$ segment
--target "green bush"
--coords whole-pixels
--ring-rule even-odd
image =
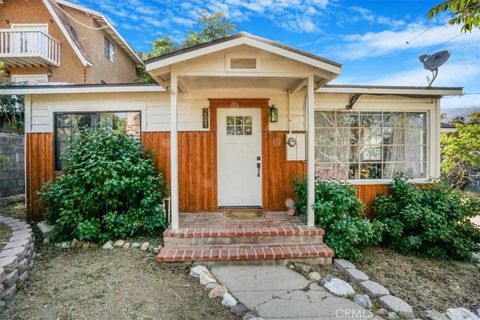
[[[431,257],[463,259],[470,259],[472,251],[480,251],[480,231],[474,227],[469,218],[476,215],[480,212],[480,200],[464,197],[460,193],[442,182],[433,183],[431,187],[420,189],[404,175],[397,176],[390,186],[390,193],[386,195],[379,195],[376,199],[374,205],[375,218],[384,223],[383,241],[397,250],[404,254],[414,254]]]
[[[166,225],[162,204],[165,190],[163,176],[156,171],[152,157],[144,153],[140,141],[124,133],[113,132],[107,129],[98,129],[94,131],[84,130],[79,137],[71,141],[62,158],[65,162],[65,170],[52,182],[46,184],[40,193],[41,198],[47,206],[46,220],[50,223],[56,224],[55,235],[59,240],[76,239],[97,242],[117,238],[149,234]]]
[[[357,198],[355,188],[345,182],[334,180],[315,180],[315,225],[322,227],[325,231],[325,241],[335,252],[336,256],[353,260],[358,260],[361,256],[362,249],[368,246],[378,244],[381,240],[381,234],[382,226],[380,222],[371,222],[364,217],[364,204]],[[306,214],[307,204],[307,187],[305,178],[296,183],[294,191],[296,195],[296,205],[301,214]]]

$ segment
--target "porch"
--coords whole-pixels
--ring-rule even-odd
[[[280,260],[284,262],[299,259],[308,262],[320,264],[330,264],[334,253],[323,241],[324,230],[320,228],[308,227],[302,219],[303,217],[286,215],[286,212],[238,211],[229,210],[221,212],[195,213],[183,213],[179,214],[180,229],[167,229],[164,233],[164,247],[157,256],[158,262],[183,262],[204,261],[230,262],[253,261],[271,261]]]

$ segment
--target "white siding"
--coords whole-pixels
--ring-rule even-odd
[[[31,95],[31,121],[26,126],[26,132],[53,132],[54,113],[58,112],[119,111],[142,111],[142,131],[169,131],[170,127],[169,92],[159,93],[117,93],[65,94]],[[178,107],[179,131],[195,131],[210,130],[202,128],[202,109],[209,106],[209,98],[270,98],[270,104],[274,104],[279,110],[279,122],[269,124],[272,131],[288,131],[288,107],[287,92],[282,90],[268,89],[223,89],[221,90],[201,90],[179,95]],[[292,130],[299,131],[304,131],[304,93],[299,93],[292,98]]]

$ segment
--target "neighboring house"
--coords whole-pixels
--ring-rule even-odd
[[[456,132],[456,129],[454,124],[449,123],[441,122],[441,130],[440,128],[441,133],[452,133]]]
[[[5,80],[15,82],[27,82],[31,84],[60,84],[129,83],[136,82],[136,67],[143,62],[106,18],[100,13],[75,4],[60,0],[5,0],[4,4],[0,4],[0,59],[6,63],[7,75]]]
[[[285,199],[293,197],[293,179],[307,175],[309,191],[308,227],[313,225],[313,184],[315,175],[320,179],[337,178],[347,180],[358,187],[358,195],[367,205],[371,204],[377,192],[385,192],[395,172],[406,171],[418,182],[427,182],[430,177],[438,177],[440,173],[440,100],[442,96],[461,95],[462,88],[327,85],[341,73],[341,65],[336,62],[262,38],[243,33],[239,33],[212,42],[177,51],[146,61],[146,69],[160,85],[68,85],[4,88],[0,93],[26,95],[26,145],[28,218],[38,220],[43,216],[35,193],[63,167],[59,157],[64,148],[66,140],[76,133],[79,125],[91,125],[103,119],[113,127],[126,129],[140,137],[144,146],[155,150],[157,164],[166,175],[170,186],[172,229],[179,229],[179,212],[210,212],[225,207],[253,207],[272,211],[285,210]]]

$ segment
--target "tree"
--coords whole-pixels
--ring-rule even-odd
[[[442,175],[450,185],[462,187],[470,183],[470,172],[480,170],[480,124],[463,124],[457,123],[455,132],[451,134],[445,134],[441,136],[442,157],[441,170]]]
[[[22,133],[24,124],[23,117],[24,96],[16,95],[0,95],[0,129],[4,130],[18,133]],[[5,71],[5,65],[3,61],[0,61],[0,87],[10,85],[10,83],[2,81],[3,76]]]
[[[183,40],[177,43],[169,36],[164,36],[156,39],[153,43],[151,51],[146,54],[147,59],[153,58],[184,48],[188,48],[200,44],[218,39],[229,35],[236,28],[230,20],[225,17],[225,13],[222,11],[210,14],[206,11],[202,11],[197,21],[197,30],[190,30],[185,36]],[[142,66],[138,70],[138,83],[153,83],[155,82],[148,74]]]
[[[152,50],[147,54],[147,58],[153,58],[173,51],[177,48],[173,40],[170,36],[165,36],[167,37],[162,37],[156,40],[154,40]]]
[[[449,11],[453,17],[448,21],[452,25],[462,25],[462,32],[471,32],[473,28],[480,28],[480,0],[446,0],[431,9],[428,14],[429,18],[431,19],[441,13]]]
[[[479,124],[480,126],[480,112],[474,112],[470,114],[468,124]]]
[[[228,36],[231,32],[235,30],[235,27],[233,23],[225,17],[225,12],[221,11],[211,14],[205,11],[203,11],[198,21],[198,25],[200,26],[201,30],[199,33],[199,42],[206,42]]]

